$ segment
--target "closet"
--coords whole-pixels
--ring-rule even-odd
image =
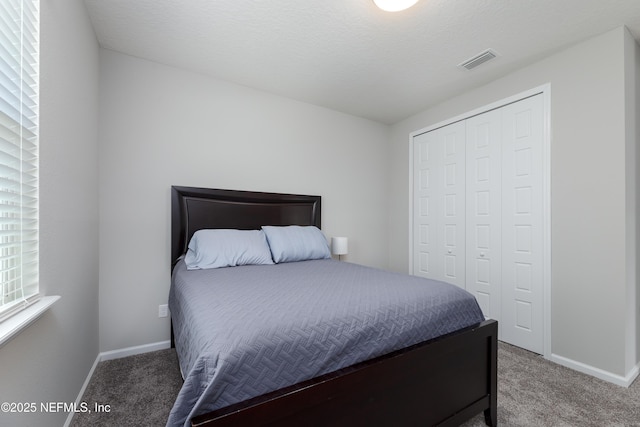
[[[537,94],[426,132],[414,134],[412,138],[413,159],[412,266],[415,275],[449,282],[467,290],[475,296],[486,317],[499,320],[500,340],[542,354],[544,345],[544,235],[546,212],[543,168],[544,140],[544,94]]]

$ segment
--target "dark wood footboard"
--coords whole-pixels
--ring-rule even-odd
[[[497,321],[489,320],[478,325],[329,374],[194,418],[192,426],[264,426],[268,425],[287,426],[412,426],[456,426],[484,411],[486,423],[490,426],[497,426]]]

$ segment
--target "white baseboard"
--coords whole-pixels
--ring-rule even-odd
[[[640,371],[640,363],[628,372],[626,376],[622,376],[579,362],[554,354],[552,354],[549,360],[561,365],[606,381],[622,387],[629,387],[639,375]]]
[[[97,366],[100,361],[100,355],[98,355],[95,360],[89,372],[75,401],[77,407],[79,407],[83,396],[86,389],[95,370]],[[68,427],[72,421],[75,411],[70,411],[63,427]]]
[[[126,357],[134,355],[146,353],[170,348],[171,341],[165,341],[120,349],[99,353],[100,361],[104,361]]]
[[[106,352],[102,352],[98,354],[76,399],[76,405],[79,407],[86,389],[90,381],[99,362],[103,361],[116,359],[134,355],[146,353],[170,348],[171,342],[169,340],[160,342],[137,346],[116,350]],[[73,419],[75,412],[71,411],[68,415],[63,427],[68,427]]]

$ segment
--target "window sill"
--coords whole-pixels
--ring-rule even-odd
[[[12,338],[36,320],[43,314],[61,297],[59,296],[47,296],[41,298],[36,302],[26,308],[0,323],[0,347],[1,347]]]

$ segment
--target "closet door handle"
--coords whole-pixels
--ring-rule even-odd
[[[482,251],[480,254],[480,257],[484,257],[485,255],[484,251],[483,253]]]
[[[452,253],[452,249],[448,249],[447,251],[450,255]]]

